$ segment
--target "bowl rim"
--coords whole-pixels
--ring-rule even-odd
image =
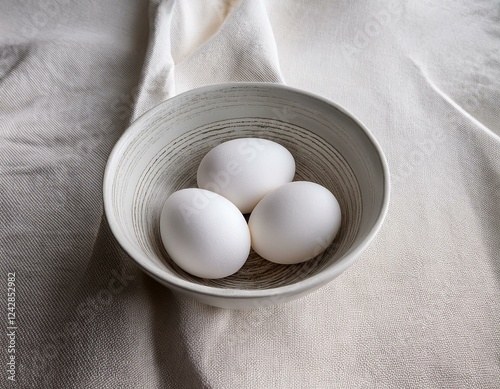
[[[337,277],[357,260],[362,253],[373,240],[381,228],[389,208],[391,183],[389,170],[387,161],[381,147],[374,136],[360,120],[342,106],[316,94],[296,88],[280,84],[252,82],[245,82],[241,83],[227,83],[208,85],[186,91],[180,94],[161,102],[141,115],[126,128],[114,146],[107,160],[103,177],[103,206],[105,215],[112,233],[120,246],[140,268],[155,279],[176,290],[213,297],[231,299],[272,298],[276,296],[307,293],[307,291],[316,289]],[[175,99],[191,95],[194,96],[215,90],[238,88],[256,88],[256,87],[283,91],[301,95],[315,99],[336,109],[353,120],[365,134],[373,145],[382,166],[384,182],[382,204],[375,223],[366,236],[351,252],[343,256],[332,266],[324,269],[317,274],[300,280],[292,284],[265,289],[242,289],[222,288],[198,284],[160,271],[145,254],[138,250],[121,234],[118,221],[114,218],[112,210],[112,184],[118,160],[123,150],[148,118],[172,103]]]

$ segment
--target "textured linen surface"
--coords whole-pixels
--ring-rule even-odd
[[[7,328],[7,272],[16,272],[16,382],[7,381],[7,336],[2,334],[0,387],[47,388],[500,388],[500,6],[496,0],[388,1],[158,1],[0,0],[0,326]],[[160,101],[197,86],[230,81],[280,82],[324,96],[344,106],[368,126],[383,147],[392,175],[391,206],[382,230],[360,260],[337,279],[305,298],[275,307],[244,311],[214,308],[177,296],[142,273],[117,245],[102,214],[102,175],[109,152],[130,121]]]

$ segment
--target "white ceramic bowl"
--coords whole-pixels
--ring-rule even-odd
[[[112,231],[120,245],[144,271],[158,281],[175,291],[211,305],[230,308],[249,308],[267,306],[292,300],[311,292],[337,277],[355,261],[377,234],[388,208],[390,189],[388,167],[381,149],[372,135],[362,124],[342,108],[324,99],[305,92],[280,85],[268,84],[225,84],[204,87],[181,94],[160,104],[143,115],[128,128],[113,149],[106,166],[103,188],[105,213]],[[243,137],[260,137],[275,141],[286,147],[295,157],[297,168],[296,179],[316,182],[328,188],[337,198],[341,207],[343,220],[340,231],[334,242],[318,257],[298,265],[280,265],[269,262],[252,253],[243,268],[234,275],[222,279],[206,280],[192,276],[181,270],[169,257],[162,244],[159,231],[159,219],[163,203],[173,191],[188,187],[196,187],[196,172],[202,157],[213,147],[225,141]]]

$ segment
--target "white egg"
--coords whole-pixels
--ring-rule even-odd
[[[249,254],[250,248],[250,233],[245,219],[237,207],[224,197],[206,190],[195,188],[190,188],[174,192],[165,202],[160,219],[160,231],[162,240],[167,252],[175,263],[187,272],[202,278],[220,278],[228,276],[238,271],[244,264]]]
[[[248,224],[250,229],[253,249],[261,256],[270,261],[281,264],[295,264],[311,259],[325,250],[333,241],[341,225],[341,212],[339,204],[335,197],[329,190],[322,186],[311,182],[297,181],[282,186],[265,196],[257,205],[251,215]]]
[[[227,198],[237,206],[242,213],[249,213],[265,195],[280,186],[293,180],[295,173],[295,162],[293,156],[286,148],[275,142],[258,138],[241,138],[222,143],[211,150],[205,155],[200,164],[197,173],[197,182],[199,187],[219,194]]]

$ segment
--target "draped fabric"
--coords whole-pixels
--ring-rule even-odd
[[[1,334],[2,387],[41,388],[497,388],[500,384],[500,9],[496,0],[384,1],[158,0],[143,1],[1,0],[0,7],[0,310],[5,334]],[[157,103],[190,89],[209,84],[243,81],[282,83],[321,95],[345,107],[372,131],[387,156],[392,183],[390,211],[378,236],[355,265],[323,288],[297,301],[272,307],[242,311],[209,307],[176,295],[140,271],[115,242],[102,212],[102,176],[109,152],[128,124]],[[15,310],[8,302],[8,287],[14,287]]]

